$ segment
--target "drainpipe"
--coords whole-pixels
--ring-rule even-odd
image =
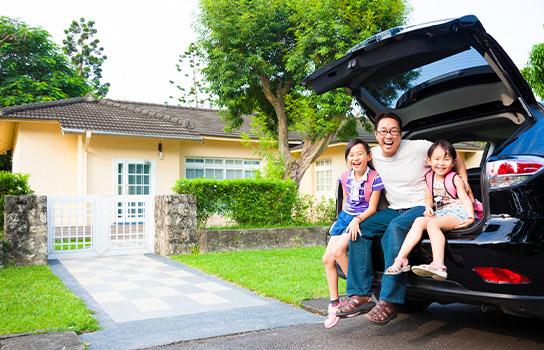
[[[88,189],[87,176],[88,152],[91,136],[92,135],[91,131],[85,131],[85,138],[83,141],[83,135],[79,134],[77,142],[77,182],[76,187],[77,195],[86,195]]]

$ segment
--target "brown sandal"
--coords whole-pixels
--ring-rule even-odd
[[[396,306],[391,303],[386,301],[380,300],[372,310],[365,315],[368,320],[376,324],[382,325],[386,324],[397,316]]]
[[[340,307],[336,315],[341,318],[352,317],[369,312],[376,304],[372,301],[372,296],[362,296],[354,295],[349,298],[346,304]]]

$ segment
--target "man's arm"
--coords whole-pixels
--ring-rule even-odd
[[[455,161],[455,168],[457,172],[462,179],[464,183],[467,193],[473,202],[474,196],[468,182],[468,176],[467,172],[466,165],[462,157],[458,156]]]

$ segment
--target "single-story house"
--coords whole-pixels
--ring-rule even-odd
[[[248,116],[240,129],[225,132],[225,123],[221,121],[217,110],[192,108],[105,99],[97,100],[89,97],[14,106],[0,109],[0,154],[10,150],[12,154],[12,171],[30,174],[30,186],[37,194],[60,195],[164,194],[170,193],[176,179],[202,177],[223,179],[252,177],[264,163],[242,141],[242,133],[246,133],[256,141],[255,135],[251,135]],[[318,196],[334,197],[336,179],[345,168],[344,155],[345,142],[333,141],[328,148],[308,170],[301,182],[301,192]],[[477,166],[482,152],[478,144],[460,144],[457,148],[469,166]],[[290,141],[295,156],[300,150],[301,140],[293,136]],[[360,137],[372,144],[376,142],[373,135],[360,129]]]

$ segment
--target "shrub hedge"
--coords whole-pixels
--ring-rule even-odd
[[[287,180],[253,179],[233,179],[225,180],[203,179],[179,179],[173,188],[174,192],[182,194],[194,194],[197,199],[197,219],[200,227],[214,212],[234,220],[242,225],[258,225],[291,223],[291,214],[297,198],[297,186],[293,181]]]
[[[4,171],[0,171],[0,239],[2,238],[1,231],[3,230],[4,220],[4,195],[17,195],[32,194],[33,192],[28,184],[28,179],[29,175],[25,174],[13,173]]]
[[[306,224],[329,225],[336,219],[336,204],[334,199],[328,198],[315,198],[314,196],[306,194],[299,194],[293,209],[292,219],[292,223],[300,225]]]

